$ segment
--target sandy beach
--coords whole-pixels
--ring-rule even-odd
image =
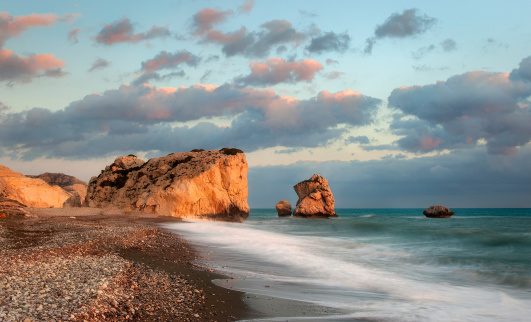
[[[159,223],[180,221],[175,218],[163,218],[136,212],[127,212],[97,209],[81,208],[77,209],[28,209],[31,216],[10,216],[0,219],[0,321],[39,321],[84,320],[91,321],[112,320],[161,321],[231,321],[251,316],[242,298],[243,293],[215,286],[210,280],[223,277],[191,263],[197,258],[197,251],[177,236],[158,227]]]

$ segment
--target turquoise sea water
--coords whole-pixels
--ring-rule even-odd
[[[457,213],[448,219],[425,218],[421,209],[337,209],[338,218],[324,219],[278,218],[274,209],[254,209],[245,223],[191,222],[186,224],[168,225],[170,229],[203,246],[208,253],[209,266],[235,277],[220,284],[252,293],[304,301],[344,310],[346,314],[329,319],[387,321],[531,321],[531,209],[451,209]]]

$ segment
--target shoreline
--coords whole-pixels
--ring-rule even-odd
[[[211,281],[225,277],[194,265],[192,261],[197,260],[197,252],[191,244],[183,240],[179,236],[160,227],[159,223],[180,222],[178,218],[157,216],[136,212],[129,212],[92,208],[55,208],[45,209],[27,208],[30,216],[8,216],[0,220],[0,320],[13,321],[24,320],[28,321],[49,320],[87,321],[114,320],[153,321],[233,321],[252,317],[251,311],[242,298],[244,293],[217,286]]]
[[[293,317],[314,319],[329,315],[329,309],[303,302],[244,292],[221,286],[233,278],[221,272],[216,272],[208,267],[208,251],[205,247],[185,240],[178,234],[164,227],[168,223],[185,223],[181,218],[157,216],[136,211],[125,211],[94,208],[25,208],[29,215],[12,215],[0,219],[0,321],[37,321],[44,320],[67,321],[210,321],[273,320]]]

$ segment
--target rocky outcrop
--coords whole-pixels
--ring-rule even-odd
[[[292,208],[291,204],[288,201],[284,200],[280,200],[276,205],[276,207],[275,207],[279,217],[284,217],[291,216],[292,212]]]
[[[294,216],[305,217],[337,217],[337,216],[334,210],[334,205],[335,201],[332,193],[328,185],[328,181],[319,175],[315,173],[310,179],[301,182],[293,187],[299,198],[297,202],[296,207],[293,213]]]
[[[26,208],[26,205],[20,203],[20,202],[4,197],[6,196],[0,195],[0,218],[2,218],[7,215],[25,215],[29,213],[23,208]]]
[[[133,155],[119,157],[110,165],[106,167],[98,177],[91,178],[88,187],[85,205],[91,207],[106,207],[118,209],[136,209],[149,213],[175,217],[242,222],[248,217],[249,211],[247,200],[248,193],[247,180],[248,167],[244,153],[240,150],[224,148],[218,151],[194,150],[190,152],[174,153],[163,157],[151,159],[145,162]]]
[[[82,201],[85,199],[87,188],[87,183],[75,177],[61,173],[49,173],[47,172],[37,176],[32,176],[28,175],[27,177],[41,179],[50,185],[55,185],[60,187],[71,194],[73,196],[77,193]]]
[[[448,218],[455,214],[456,213],[449,210],[449,209],[443,206],[439,205],[434,205],[423,211],[423,213],[426,217],[433,218]]]
[[[0,192],[4,197],[22,204],[28,207],[44,208],[53,207],[62,207],[63,203],[70,197],[70,194],[58,186],[52,186],[41,179],[27,177],[6,167],[0,165]]]
[[[68,198],[63,204],[63,208],[75,208],[82,207],[82,200],[80,195],[76,192]]]

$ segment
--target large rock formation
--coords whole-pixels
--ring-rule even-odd
[[[28,175],[27,177],[41,179],[50,185],[55,185],[60,187],[71,194],[71,196],[75,196],[76,192],[78,194],[80,199],[84,200],[86,195],[87,189],[87,183],[75,177],[61,173],[49,173],[47,172],[37,176],[32,176]]]
[[[291,216],[292,212],[292,208],[291,204],[288,201],[284,200],[280,200],[276,205],[276,207],[275,207],[279,217],[284,217]]]
[[[248,217],[249,211],[247,200],[248,193],[247,180],[248,167],[244,153],[240,150],[224,148],[218,151],[194,150],[190,152],[174,153],[163,157],[151,159],[145,162],[132,155],[117,158],[114,163],[106,167],[98,177],[92,177],[89,183],[85,204],[90,207],[107,207],[119,209],[136,209],[150,213],[185,218],[200,218],[204,219],[242,222]]]
[[[0,165],[0,192],[4,197],[22,204],[28,207],[46,208],[51,207],[62,207],[64,202],[70,197],[69,193],[58,186],[52,186],[41,179],[27,177],[6,167]]]
[[[426,217],[433,218],[448,218],[455,214],[456,213],[449,210],[449,209],[441,205],[434,205],[423,211],[423,213]]]
[[[332,193],[328,185],[328,181],[319,175],[315,173],[310,179],[301,182],[293,187],[299,198],[297,202],[296,207],[293,213],[294,216],[305,217],[337,217],[337,216],[334,210],[334,205],[335,201]]]

